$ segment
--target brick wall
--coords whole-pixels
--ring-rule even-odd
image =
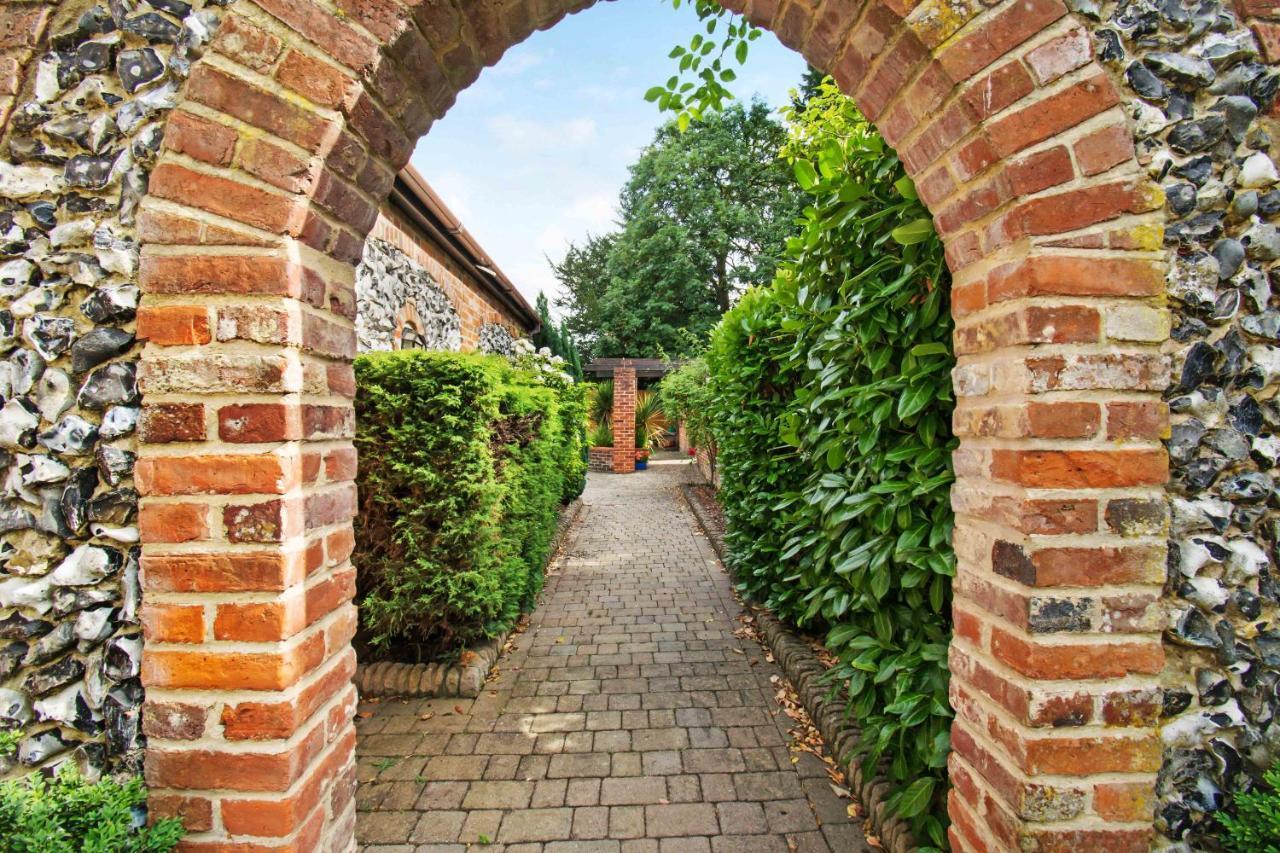
[[[588,462],[590,471],[600,473],[612,473],[613,469],[613,447],[593,447],[588,449]]]

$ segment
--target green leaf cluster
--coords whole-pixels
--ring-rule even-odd
[[[664,84],[651,87],[645,94],[645,99],[656,104],[661,111],[677,113],[676,125],[682,132],[706,115],[721,111],[735,97],[726,86],[738,78],[733,66],[743,66],[748,58],[751,45],[763,32],[741,16],[730,12],[714,0],[671,0],[672,7],[677,9],[684,5],[692,5],[700,21],[701,31],[694,34],[688,44],[675,46],[668,56],[676,63],[677,71]]]
[[[465,645],[508,629],[540,592],[560,504],[577,496],[585,485],[584,435],[585,405],[581,386],[550,373],[496,356],[417,351],[366,354],[356,360],[360,511],[356,524],[360,644],[375,655],[409,661],[439,659]]]
[[[711,387],[707,364],[704,358],[698,357],[687,362],[663,378],[658,389],[662,408],[673,422],[683,422],[689,440],[693,446],[704,446],[710,441]]]
[[[177,847],[185,832],[177,818],[162,818],[149,827],[146,821],[146,790],[140,777],[121,781],[107,778],[94,782],[87,781],[71,763],[65,763],[51,778],[36,772],[22,778],[0,782],[0,848],[13,853],[165,853]]]
[[[709,392],[710,429],[717,445],[730,560],[748,594],[795,624],[822,632],[840,662],[828,673],[834,689],[844,690],[862,729],[866,765],[882,763],[897,788],[889,806],[912,821],[922,842],[945,846],[945,763],[949,748],[948,670],[953,519],[949,501],[953,451],[949,284],[941,242],[896,155],[832,82],[826,80],[807,102],[790,108],[791,137],[783,151],[809,201],[773,285],[748,292],[714,331],[707,357]]]
[[[1225,849],[1231,853],[1280,853],[1280,763],[1263,774],[1265,788],[1235,794],[1233,806],[1234,813],[1223,811],[1216,815],[1224,830],[1221,840]]]

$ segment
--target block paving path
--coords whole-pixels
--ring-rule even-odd
[[[770,678],[781,673],[754,641],[733,636],[741,608],[732,595],[729,580],[677,490],[692,471],[685,461],[668,457],[633,475],[591,474],[581,515],[561,556],[551,568],[542,602],[513,648],[499,662],[499,673],[478,699],[394,700],[361,704],[357,838],[365,851],[552,853],[846,853],[870,849],[815,756],[788,750],[790,719],[779,710]]]

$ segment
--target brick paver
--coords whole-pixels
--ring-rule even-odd
[[[382,853],[461,853],[468,849],[517,853],[751,853],[850,853],[869,849],[858,827],[845,817],[846,802],[833,794],[820,761],[787,748],[790,719],[779,712],[770,678],[781,673],[755,643],[733,636],[739,608],[724,572],[677,491],[691,470],[681,459],[657,459],[649,471],[627,476],[591,474],[578,526],[549,577],[543,600],[514,650],[499,662],[499,675],[478,699],[391,701],[361,705],[357,836],[364,850]]]

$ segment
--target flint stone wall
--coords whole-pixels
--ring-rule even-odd
[[[1,144],[0,190],[0,462],[5,471],[0,520],[0,726],[25,730],[15,761],[0,758],[0,776],[74,760],[91,776],[107,768],[140,770],[143,689],[139,678],[142,644],[139,605],[137,495],[133,487],[134,431],[139,419],[136,328],[139,205],[164,134],[164,122],[189,69],[217,27],[222,0],[113,0],[109,3],[66,3],[57,10],[49,43],[18,103]]]
[[[371,238],[366,240],[361,261],[356,274],[357,310],[356,326],[359,350],[363,352],[379,350],[388,351],[396,348],[396,337],[408,307],[417,321],[413,325],[417,333],[417,346],[422,349],[456,351],[461,350],[461,322],[459,314],[446,293],[422,265],[385,240]]]
[[[498,354],[510,357],[515,355],[515,347],[516,339],[505,326],[495,323],[484,323],[480,330],[477,347],[480,352],[491,354]]]
[[[1126,249],[1162,239],[1169,258],[1167,289],[1172,317],[1172,337],[1165,346],[1172,362],[1169,508],[1135,502],[1108,523],[1130,535],[1170,530],[1169,568],[1162,607],[1150,615],[1116,612],[1116,618],[1158,618],[1164,623],[1167,661],[1160,700],[1163,759],[1156,790],[1155,821],[1166,850],[1217,849],[1212,813],[1228,804],[1232,794],[1253,786],[1267,767],[1280,758],[1280,626],[1276,626],[1280,589],[1275,563],[1280,523],[1274,479],[1280,452],[1280,408],[1274,399],[1280,383],[1280,319],[1275,296],[1280,240],[1275,224],[1280,208],[1273,140],[1263,118],[1272,111],[1280,78],[1260,54],[1254,38],[1227,3],[1137,2],[1099,4],[1077,0],[1075,11],[1094,21],[1092,40],[1098,58],[1122,79],[1139,158],[1165,192],[1166,222],[1163,234],[1111,234],[1112,248]],[[1155,341],[1165,330],[1151,329]]]

